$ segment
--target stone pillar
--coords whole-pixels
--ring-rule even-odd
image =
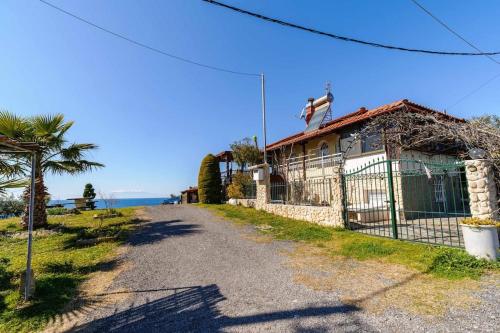
[[[498,195],[496,185],[494,179],[493,170],[490,162],[486,160],[470,160],[466,162],[465,160],[467,181],[470,200],[470,207],[472,216],[484,219],[489,218],[498,220],[499,216],[498,211]]]
[[[264,209],[265,205],[269,203],[271,198],[270,191],[270,177],[269,166],[270,165],[266,164],[262,166],[263,172],[263,180],[257,181],[256,188],[256,203],[255,207],[258,209]]]
[[[344,208],[343,199],[344,201],[342,178],[342,168],[336,165],[333,169],[332,184],[331,182],[332,190],[332,201],[331,205],[334,212],[334,225],[339,226],[339,227],[344,226],[343,219],[343,214]]]

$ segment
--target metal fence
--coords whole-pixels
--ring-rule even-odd
[[[378,160],[350,172],[344,173],[343,177],[344,197],[344,210],[346,227],[353,230],[369,234],[429,243],[453,246],[463,246],[463,240],[459,224],[463,218],[470,216],[469,199],[467,189],[464,164],[460,162],[424,162],[416,160]]]
[[[286,182],[271,182],[271,203],[278,203],[296,205],[330,206],[332,202],[332,180],[328,178],[321,179],[297,180]]]
[[[245,199],[256,199],[256,183],[257,182],[253,181],[249,184],[247,184],[243,186],[243,194]]]

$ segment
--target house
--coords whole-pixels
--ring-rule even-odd
[[[384,223],[390,220],[389,214],[393,213],[398,221],[414,219],[422,223],[437,216],[448,217],[466,216],[469,212],[464,170],[457,157],[450,153],[446,154],[436,150],[402,151],[385,145],[382,132],[358,138],[360,132],[374,117],[395,112],[435,113],[452,121],[463,121],[463,120],[418,104],[405,99],[371,109],[361,108],[354,112],[336,118],[332,117],[333,97],[328,91],[325,96],[317,99],[309,98],[302,115],[305,121],[305,130],[267,145],[268,162],[271,166],[271,202],[300,205],[331,206],[336,202],[342,201],[345,207],[347,220],[362,224],[377,222]],[[344,198],[333,198],[332,187],[335,173],[342,173]]]
[[[198,188],[196,187],[189,187],[189,188],[181,192],[181,203],[183,204],[198,203]]]

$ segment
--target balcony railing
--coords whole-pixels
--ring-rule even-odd
[[[342,153],[338,153],[336,154],[317,156],[316,154],[296,157],[291,158],[286,160],[285,164],[280,164],[275,166],[283,172],[289,172],[300,171],[304,169],[309,170],[313,169],[318,170],[329,168],[335,166],[340,165],[342,161]]]

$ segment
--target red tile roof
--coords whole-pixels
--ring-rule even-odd
[[[198,187],[191,187],[182,191],[180,192],[183,193],[189,193],[198,192]]]
[[[295,143],[299,143],[317,137],[332,133],[346,126],[358,123],[380,115],[396,111],[406,110],[410,112],[426,112],[437,113],[452,119],[463,121],[463,120],[436,110],[431,109],[404,99],[369,110],[365,108],[361,108],[357,111],[351,113],[333,120],[323,125],[316,131],[307,133],[301,132],[282,139],[266,146],[268,150],[273,150],[285,145],[289,145]]]

